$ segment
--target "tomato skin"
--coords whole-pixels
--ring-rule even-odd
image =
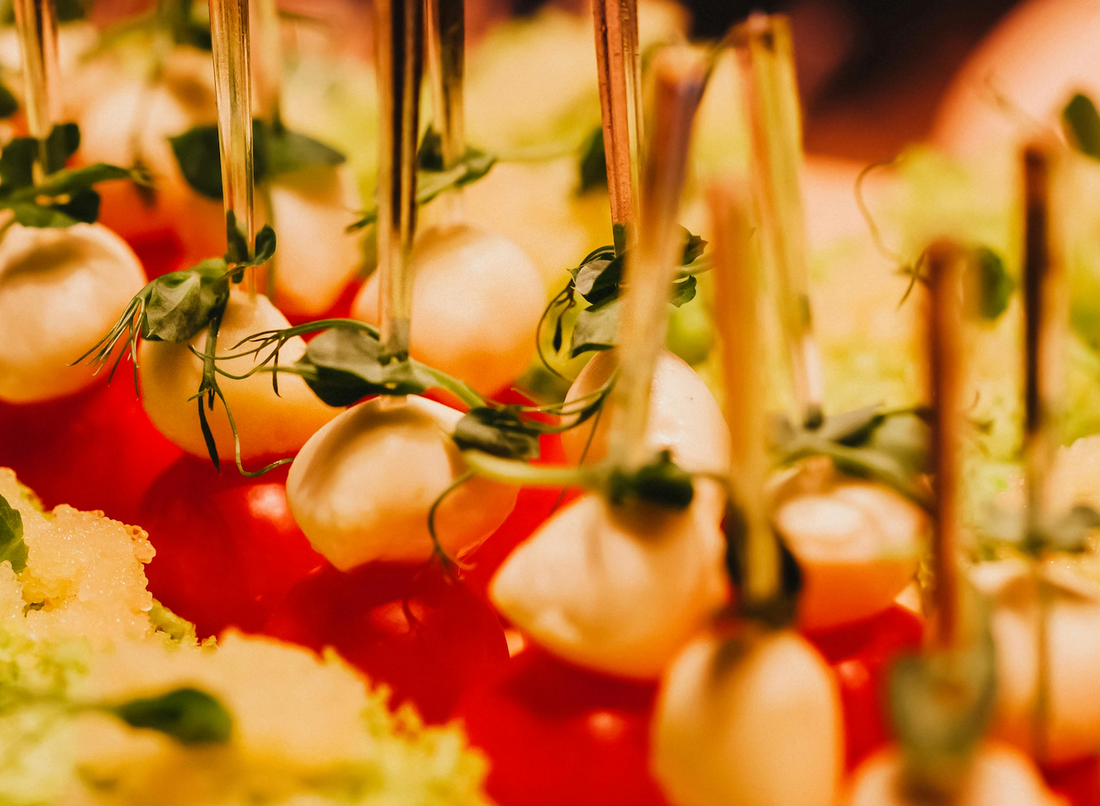
[[[387,684],[393,692],[391,705],[411,701],[428,723],[441,723],[450,718],[463,691],[508,660],[507,642],[497,616],[484,601],[433,561],[423,566],[372,562],[344,574],[327,563],[294,586],[269,619],[264,632],[274,637],[318,650],[331,647],[374,682]]]
[[[923,620],[912,611],[899,605],[894,606],[864,621],[829,630],[807,633],[806,637],[825,657],[833,671],[840,689],[845,729],[846,768],[851,771],[873,752],[886,744],[891,737],[887,722],[885,691],[893,661],[901,653],[918,650],[923,640],[924,628]]]
[[[140,525],[140,505],[142,497],[157,475],[183,454],[165,438],[149,422],[133,385],[132,367],[124,363],[110,385],[102,382],[68,397],[36,404],[0,404],[0,465],[13,468],[22,482],[37,493],[48,509],[64,502],[82,510],[102,510],[111,518]]]
[[[285,493],[286,468],[280,468],[253,480],[240,475],[231,464],[219,474],[209,461],[184,455],[158,477],[144,496],[140,523],[147,531],[157,554],[146,570],[151,592],[167,607],[195,624],[200,637],[218,634],[229,626],[255,633],[262,628],[272,610],[294,584],[324,563],[291,518]]]
[[[1065,799],[1070,806],[1100,806],[1100,756],[1093,755],[1078,761],[1056,767],[1043,767],[1042,772],[1047,783],[1054,794]]]
[[[456,717],[463,721],[470,743],[485,752],[491,762],[485,791],[500,806],[668,806],[648,768],[650,726],[657,686],[597,675],[559,661],[536,646],[528,646],[511,659],[505,667],[469,690],[459,705]]]

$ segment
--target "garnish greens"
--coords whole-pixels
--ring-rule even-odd
[[[16,573],[23,571],[27,564],[28,550],[23,538],[24,531],[21,513],[10,505],[4,497],[0,494],[0,562],[8,561]]]
[[[578,166],[578,182],[577,191],[578,195],[597,189],[607,189],[607,172],[605,147],[602,126],[597,126],[591,134],[584,141],[580,154]]]
[[[257,183],[272,177],[293,172],[317,165],[336,166],[345,162],[345,156],[340,152],[306,135],[289,130],[281,124],[271,125],[259,119],[253,119],[254,160],[254,176]],[[169,139],[175,158],[186,181],[198,193],[211,199],[222,200],[221,161],[217,125],[200,125]]]
[[[182,687],[154,697],[140,698],[109,706],[100,706],[100,710],[110,713],[132,727],[156,730],[185,745],[200,744],[224,744],[230,740],[233,721],[229,712],[219,700],[204,691],[190,687]]]
[[[796,559],[781,536],[777,532],[774,536],[780,552],[780,581],[773,597],[767,601],[753,601],[743,596],[728,609],[728,614],[738,619],[745,619],[763,623],[777,629],[786,627],[793,623],[797,615],[798,600],[803,587],[802,571]],[[727,506],[723,527],[726,545],[725,568],[731,583],[737,589],[743,589],[745,577],[748,528],[743,512],[735,503],[735,497],[727,479],[723,479],[722,483],[727,489]]]
[[[66,168],[65,164],[80,145],[80,131],[75,123],[55,125],[45,142],[43,152],[46,158],[45,177],[38,185],[34,180],[34,164],[40,153],[40,144],[34,137],[15,138],[5,146],[0,154],[0,209],[12,210],[14,221],[25,226],[47,228],[66,227],[79,223],[94,223],[98,218],[100,198],[94,187],[98,182],[128,179],[148,185],[148,177],[136,168],[125,168],[104,163],[98,163],[78,168]]]
[[[1068,141],[1078,152],[1095,159],[1100,159],[1100,116],[1094,103],[1086,94],[1078,93],[1073,96],[1063,109],[1062,116],[1062,127]]]

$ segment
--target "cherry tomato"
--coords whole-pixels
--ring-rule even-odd
[[[126,239],[145,269],[147,276],[150,280],[171,272],[188,268],[185,264],[183,246],[177,234],[169,229],[145,233]]]
[[[1056,767],[1043,768],[1044,777],[1054,794],[1064,798],[1070,806],[1100,806],[1100,756],[1094,755],[1078,761]]]
[[[269,635],[318,650],[330,646],[372,680],[389,686],[393,692],[392,704],[411,701],[428,723],[447,721],[464,690],[508,660],[507,644],[500,623],[489,605],[442,569],[437,562],[417,566],[369,563],[346,574],[326,564],[294,587],[271,616],[264,631]]]
[[[847,769],[851,770],[875,750],[886,744],[890,737],[884,699],[885,687],[893,659],[902,652],[919,649],[923,636],[923,620],[916,614],[898,604],[875,616],[858,623],[823,631],[808,633],[807,637],[829,662],[839,685],[844,714]]]
[[[505,667],[469,690],[461,701],[456,716],[463,721],[471,743],[485,752],[491,762],[485,791],[500,806],[666,806],[666,801],[648,771],[649,729],[657,686],[596,675],[561,662],[533,645],[519,652]]]
[[[112,384],[99,383],[76,394],[58,400],[26,405],[0,404],[0,465],[13,468],[23,483],[34,489],[49,509],[64,502],[83,510],[101,510],[114,519],[140,524],[140,499],[158,474],[183,454],[158,432],[148,420],[134,387],[129,365],[120,367]]]
[[[149,589],[161,602],[182,617],[195,623],[200,636],[214,635],[231,626],[247,631],[260,631],[274,607],[294,584],[324,563],[323,558],[314,551],[290,515],[285,492],[286,468],[281,468],[254,479],[241,476],[231,464],[219,474],[208,460],[185,455],[160,475],[145,494],[139,523],[147,530],[157,555],[147,567]]]

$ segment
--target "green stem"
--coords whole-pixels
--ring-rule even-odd
[[[463,452],[463,458],[470,470],[480,476],[506,484],[528,487],[551,487],[576,486],[592,488],[600,486],[609,473],[607,467],[602,464],[578,467],[570,466],[533,466],[525,462],[500,458],[480,451],[468,450]]]

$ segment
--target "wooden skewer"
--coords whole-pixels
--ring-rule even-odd
[[[614,241],[617,252],[623,252],[633,240],[633,229],[638,216],[639,155],[642,132],[640,61],[638,51],[637,0],[592,0],[602,120]]]
[[[678,221],[679,206],[687,169],[687,161],[693,122],[705,84],[706,62],[703,53],[684,46],[662,52],[654,67],[655,105],[653,142],[648,154],[644,177],[641,215],[637,249],[629,253],[624,273],[625,287],[619,333],[620,375],[614,391],[610,453],[612,460],[632,469],[640,466],[650,459],[645,438],[651,388],[659,353],[664,345],[667,333],[669,294],[676,273],[682,237]]]
[[[17,32],[19,37],[24,71],[28,128],[31,135],[39,141],[39,157],[35,166],[35,181],[39,183],[49,171],[46,141],[59,114],[59,98],[56,92],[58,70],[58,34],[56,10],[53,0],[15,0],[14,4]]]
[[[256,0],[255,5],[257,35],[255,39],[258,46],[254,55],[258,58],[257,83],[258,113],[270,124],[273,130],[277,131],[282,127],[281,104],[282,78],[282,54],[281,31],[278,13],[277,0]]]
[[[222,174],[223,198],[228,226],[235,226],[244,238],[251,256],[255,248],[254,197],[254,163],[251,94],[249,11],[248,0],[210,0],[211,28]],[[254,270],[245,271],[245,282],[250,294],[255,296],[256,286]]]
[[[940,650],[957,650],[959,642],[960,591],[958,557],[960,539],[961,503],[960,499],[962,418],[964,389],[961,272],[967,258],[962,249],[950,242],[936,242],[928,251],[929,296],[928,347],[930,394],[935,413],[932,431],[932,463],[935,497],[935,513],[932,546],[932,563],[936,617],[932,643]]]
[[[794,390],[805,425],[815,427],[822,421],[823,375],[821,358],[813,330],[808,277],[808,254],[800,178],[803,157],[801,119],[789,19],[781,15],[755,14],[735,30],[734,41],[746,88],[746,115],[750,122],[754,189],[766,259],[775,273],[780,301],[780,314],[794,376]]]
[[[431,80],[435,126],[440,136],[444,168],[449,170],[463,158],[466,150],[464,105],[465,33],[464,0],[425,0],[425,27],[427,34],[427,58]],[[461,189],[446,195],[449,208],[445,208],[444,218],[454,221],[461,219]]]
[[[419,118],[419,94],[422,72],[423,21],[421,0],[375,0],[375,47],[380,119],[378,181],[378,211],[377,228],[380,299],[380,332],[382,345],[387,354],[398,359],[408,357],[413,283],[410,253],[416,226],[416,167]]]
[[[745,585],[741,594],[749,605],[771,602],[779,590],[781,578],[780,552],[767,513],[765,487],[769,464],[765,442],[767,419],[764,402],[766,382],[764,367],[764,343],[759,305],[762,295],[759,260],[752,246],[748,194],[727,185],[717,185],[711,189],[709,197],[713,226],[712,252],[714,263],[716,324],[720,338],[727,424],[731,434],[731,486],[747,525]]]

